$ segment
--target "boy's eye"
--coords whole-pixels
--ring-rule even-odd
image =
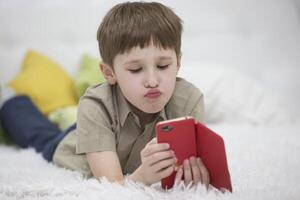
[[[141,71],[142,69],[143,68],[139,68],[135,69],[130,69],[128,70],[132,73],[137,73]]]
[[[162,70],[168,68],[170,66],[168,65],[158,65],[157,68],[162,69]]]

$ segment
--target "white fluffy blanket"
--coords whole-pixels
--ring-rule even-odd
[[[187,188],[180,186],[167,192],[160,189],[158,184],[148,187],[138,184],[128,183],[125,187],[105,181],[100,182],[94,179],[86,179],[79,173],[59,168],[43,160],[41,156],[32,149],[22,150],[12,147],[4,146],[0,146],[0,200],[21,199],[98,199],[170,199],[174,200],[179,199],[265,199],[287,199],[291,200],[300,198],[300,143],[299,124],[290,125],[262,127],[255,127],[248,125],[224,125],[210,126],[224,137],[226,145],[234,192],[223,194],[214,190],[206,191],[200,186],[196,188]]]

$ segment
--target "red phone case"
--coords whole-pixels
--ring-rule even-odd
[[[224,142],[221,136],[220,136],[210,129],[200,123],[196,123],[196,128],[197,154],[201,159],[209,172],[210,178],[210,184],[219,189],[224,188],[232,192],[232,188],[229,170],[228,170],[226,154]]]
[[[184,159],[188,158],[192,156],[196,156],[201,157],[204,164],[209,172],[210,178],[210,184],[219,189],[225,188],[230,191],[232,191],[230,176],[227,164],[226,154],[224,142],[222,138],[216,133],[200,123],[195,123],[192,117],[186,117],[160,122],[156,126],[156,131],[158,144],[165,142],[170,144],[170,148],[174,151],[178,160],[178,165],[182,165]],[[162,187],[166,189],[172,188],[175,178],[176,172],[174,171],[170,176],[162,180]]]
[[[156,129],[157,139],[158,143],[169,143],[171,148],[174,152],[178,160],[176,165],[182,165],[184,160],[184,159],[188,158],[192,156],[197,156],[196,141],[196,134],[195,123],[192,118],[179,118],[177,119],[160,122],[156,125]],[[172,187],[174,183],[176,172],[174,171],[170,176],[162,180],[162,186],[164,189],[168,189]]]

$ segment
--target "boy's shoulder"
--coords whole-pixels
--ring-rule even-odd
[[[176,77],[176,81],[175,90],[177,90],[177,91],[182,89],[195,90],[195,89],[200,91],[199,88],[198,88],[192,83],[183,78],[179,77]]]
[[[104,100],[112,98],[112,94],[113,86],[107,83],[107,82],[103,82],[105,83],[102,83],[90,86],[91,87],[88,87],[85,93],[81,98],[82,99],[88,98],[99,99]]]
[[[166,106],[166,113],[170,118],[179,117],[183,116],[188,115],[192,112],[196,105],[201,101],[203,101],[203,95],[199,88],[198,88],[193,84],[182,78],[177,77],[179,78],[176,79],[176,83],[174,91],[170,100]]]
[[[199,97],[203,95],[199,88],[197,87],[192,83],[188,81],[183,78],[177,77],[176,80],[175,88],[171,99],[178,98],[186,100],[189,100],[191,96],[190,95]]]
[[[112,116],[114,112],[114,94],[116,90],[114,85],[111,85],[106,82],[99,84],[88,87],[86,91],[82,97],[80,98],[79,105],[79,110],[85,112],[88,110],[92,113],[98,114],[96,112],[100,110],[99,109],[110,116]]]

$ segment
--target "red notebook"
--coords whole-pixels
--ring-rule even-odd
[[[210,178],[210,184],[216,188],[220,189],[224,188],[232,192],[232,187],[227,163],[225,147],[222,137],[202,124],[194,121],[194,119],[190,117],[185,117],[165,121],[157,123],[156,128],[157,141],[160,143],[169,143],[171,148],[175,153],[178,160],[177,164],[182,165],[183,161],[188,158],[192,156],[197,156],[201,158],[204,164],[209,172]],[[170,176],[162,180],[162,188],[168,189],[173,187],[176,174],[175,170]]]

